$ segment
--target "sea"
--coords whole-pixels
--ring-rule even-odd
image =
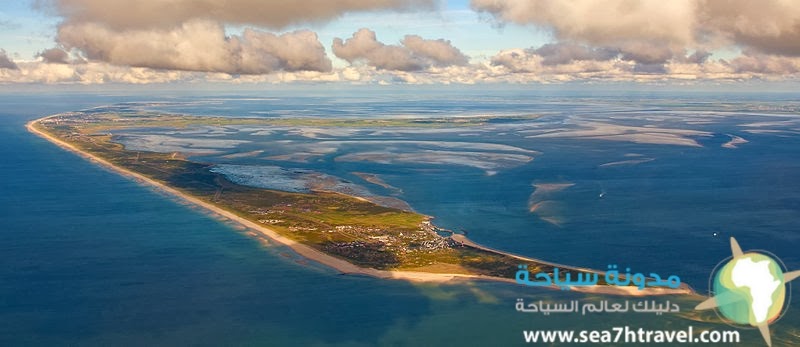
[[[0,92],[0,346],[525,346],[524,330],[610,330],[617,327],[655,329],[736,330],[741,336],[740,346],[765,346],[758,330],[713,322],[714,314],[694,314],[697,298],[657,297],[679,303],[682,313],[528,313],[515,310],[517,300],[563,303],[636,300],[631,298],[574,293],[496,282],[414,283],[342,274],[298,256],[289,249],[253,237],[237,225],[91,163],[26,131],[25,122],[47,115],[111,105],[140,104],[151,110],[211,116],[342,118],[387,117],[416,118],[535,115],[542,125],[520,130],[501,123],[477,133],[468,131],[378,135],[394,141],[388,151],[397,162],[376,161],[353,155],[358,149],[350,143],[337,148],[348,160],[337,160],[330,152],[311,162],[262,159],[267,164],[314,170],[366,186],[378,194],[392,193],[361,181],[352,172],[371,172],[396,189],[394,196],[407,202],[414,210],[434,217],[434,223],[489,247],[558,263],[604,270],[613,263],[637,272],[676,275],[701,294],[708,294],[710,273],[730,254],[729,237],[735,237],[743,249],[769,251],[789,270],[800,270],[800,100],[795,93],[640,91],[512,86],[494,87],[266,87],[262,90],[25,92]],[[774,346],[800,345],[800,303],[793,302],[770,328]],[[351,133],[302,135],[285,128],[251,143],[252,149],[275,141],[292,142],[305,149],[321,140],[339,141],[364,135]],[[463,149],[444,148],[433,141],[490,143],[518,148],[501,150],[506,156],[475,155],[459,161],[446,156]],[[223,159],[222,164],[254,164],[253,159]],[[411,150],[435,155],[431,157],[397,155]],[[800,284],[787,289],[797,299]],[[373,140],[367,154],[381,149]],[[199,155],[195,158],[211,162],[215,158]],[[533,159],[517,160],[521,152]],[[598,345],[638,345],[613,342]]]

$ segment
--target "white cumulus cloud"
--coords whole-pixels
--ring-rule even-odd
[[[375,32],[366,28],[362,28],[346,40],[335,38],[332,46],[333,52],[336,56],[351,63],[363,62],[378,69],[408,71],[418,71],[435,66],[466,65],[469,58],[447,40],[440,39],[436,40],[427,40],[415,35],[408,35],[402,40],[400,45],[387,45],[377,40]]]

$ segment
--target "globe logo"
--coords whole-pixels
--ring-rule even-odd
[[[716,273],[713,283],[713,290],[716,295],[729,299],[724,302],[718,302],[718,311],[726,318],[738,324],[748,324],[752,326],[771,322],[779,317],[784,305],[786,292],[783,280],[783,273],[777,261],[768,256],[758,253],[746,253],[742,256],[733,259],[727,263]]]
[[[712,287],[713,297],[696,306],[697,310],[716,308],[722,317],[736,324],[753,326],[759,329],[767,345],[771,347],[771,338],[768,326],[780,317],[786,303],[786,283],[800,276],[800,271],[795,271],[784,273],[778,260],[762,253],[751,251],[747,253],[743,252],[735,239],[731,238],[732,259],[728,261],[717,270],[712,279]]]

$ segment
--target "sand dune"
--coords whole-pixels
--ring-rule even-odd
[[[575,185],[572,183],[566,183],[533,183],[534,191],[529,197],[528,201],[529,211],[542,220],[556,226],[560,226],[566,221],[559,213],[563,208],[562,203],[556,201],[551,198],[554,194]]]
[[[634,165],[649,162],[655,160],[655,158],[642,158],[644,159],[640,159],[628,160],[618,161],[601,164],[597,167],[605,168],[606,167],[621,166],[630,165]]]
[[[550,132],[534,135],[525,136],[528,138],[574,138],[629,142],[654,144],[677,145],[699,147],[703,147],[693,138],[712,136],[709,132],[693,130],[640,126],[630,126],[591,121],[575,121],[574,123],[579,128],[572,128],[558,129]]]
[[[749,141],[741,137],[729,134],[726,134],[732,139],[726,143],[721,145],[721,147],[726,148],[733,149],[738,148],[738,145],[746,143],[750,142]]]

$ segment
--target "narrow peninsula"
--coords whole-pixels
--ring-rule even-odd
[[[607,285],[600,271],[560,265],[490,249],[471,242],[465,236],[438,229],[429,216],[373,200],[332,191],[292,192],[259,188],[235,182],[213,169],[215,165],[189,159],[184,152],[167,153],[129,149],[115,140],[114,131],[122,129],[184,129],[189,126],[220,125],[262,125],[281,126],[301,124],[319,127],[335,127],[343,124],[350,127],[434,127],[445,122],[451,126],[464,126],[493,120],[488,117],[425,119],[303,119],[210,117],[97,108],[89,111],[63,113],[31,121],[27,126],[30,131],[93,162],[229,219],[275,242],[288,246],[300,255],[349,274],[362,274],[376,277],[417,281],[447,281],[455,279],[488,280],[513,282],[519,264],[526,264],[531,273],[543,272],[552,275],[556,268],[583,275],[600,274],[598,285],[572,288],[577,291],[625,295],[693,294],[693,290],[685,284],[676,289],[662,287],[639,289],[635,287]],[[371,181],[384,184],[374,177],[358,173]]]

